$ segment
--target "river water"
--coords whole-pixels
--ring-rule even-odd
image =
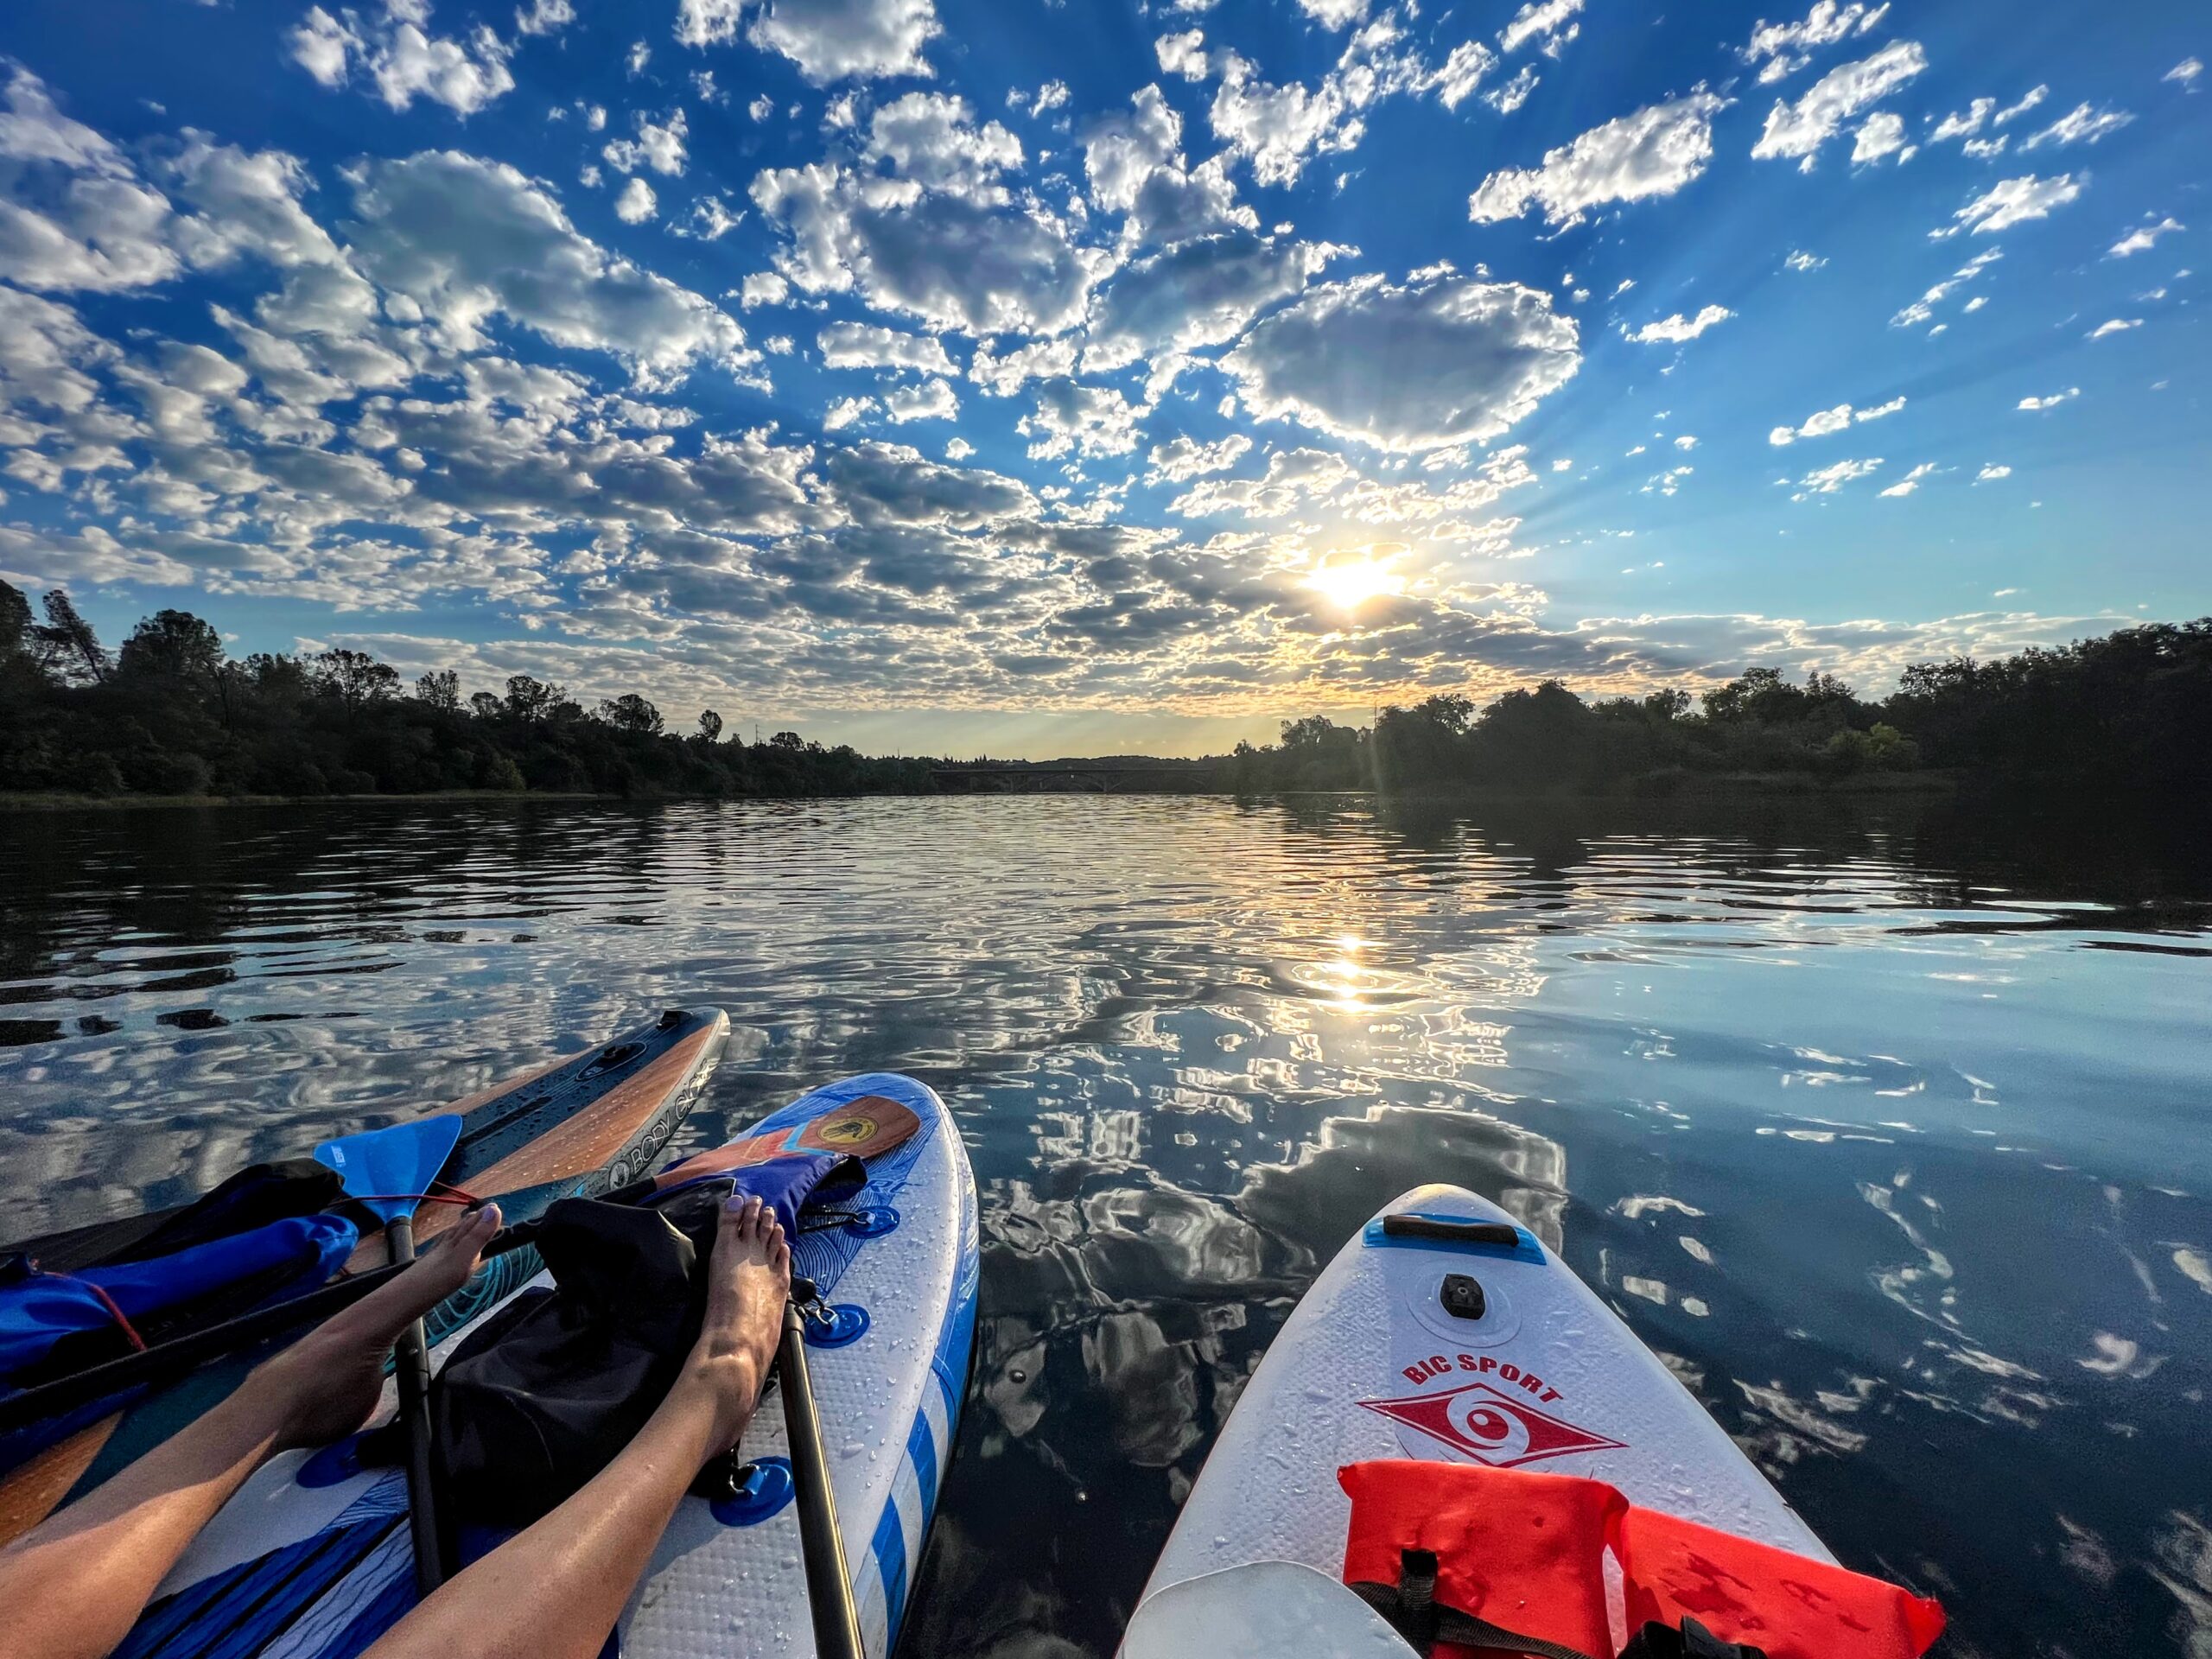
[[[1042,1659],[1107,1654],[1216,1430],[1302,1287],[1372,1209],[1420,1180],[1451,1180],[1499,1199],[1539,1232],[1662,1355],[1847,1563],[1943,1596],[1956,1655],[2212,1653],[2212,863],[2170,844],[2048,830],[1967,806],[1537,809],[1463,818],[1331,797],[1277,803],[1058,797],[748,804],[355,806],[0,817],[0,1234],[18,1235],[188,1198],[237,1166],[454,1096],[676,1004],[719,1004],[734,1022],[732,1050],[681,1144],[706,1146],[801,1089],[856,1070],[899,1069],[931,1081],[962,1119],[982,1194],[984,1306],[976,1377],[904,1650]]]

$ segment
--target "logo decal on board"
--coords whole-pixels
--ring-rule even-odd
[[[1558,1456],[1624,1446],[1624,1443],[1595,1434],[1479,1381],[1446,1392],[1404,1398],[1359,1402],[1361,1405],[1431,1437],[1461,1454],[1493,1467],[1514,1467]]]

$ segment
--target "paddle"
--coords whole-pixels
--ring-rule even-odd
[[[787,1439],[790,1447],[804,1569],[817,1659],[865,1659],[857,1613],[847,1573],[844,1550],[806,1357],[803,1308],[818,1300],[815,1286],[805,1278],[792,1279],[778,1360]]]
[[[459,1114],[441,1114],[324,1143],[312,1155],[340,1173],[347,1192],[384,1221],[389,1263],[401,1268],[415,1259],[412,1218],[418,1199],[437,1177],[461,1137],[462,1120]],[[406,1435],[410,1522],[418,1598],[426,1598],[443,1581],[446,1554],[439,1525],[433,1438],[429,1403],[429,1376],[426,1332],[419,1319],[403,1331],[395,1347],[399,1415]]]

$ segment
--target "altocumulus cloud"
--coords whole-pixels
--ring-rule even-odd
[[[1322,432],[1396,454],[1497,437],[1573,377],[1580,363],[1577,323],[1554,310],[1549,295],[1528,287],[1451,276],[1401,286],[1376,276],[1324,285],[1261,323],[1224,361],[1247,405],[1262,419],[1287,418]]]

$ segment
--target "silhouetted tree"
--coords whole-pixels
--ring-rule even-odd
[[[709,709],[702,711],[698,717],[699,736],[703,744],[710,747],[720,740],[724,724],[722,717],[715,710]]]
[[[58,588],[47,593],[41,600],[47,622],[35,631],[50,667],[67,683],[105,683],[111,670],[108,654],[99,642],[91,625],[79,615],[66,591]]]
[[[664,730],[663,718],[656,706],[645,697],[634,693],[626,693],[613,699],[601,702],[598,711],[600,717],[619,731],[657,736]]]
[[[416,696],[429,707],[448,713],[458,712],[461,703],[459,676],[455,671],[448,669],[427,671],[417,678],[415,689]]]

